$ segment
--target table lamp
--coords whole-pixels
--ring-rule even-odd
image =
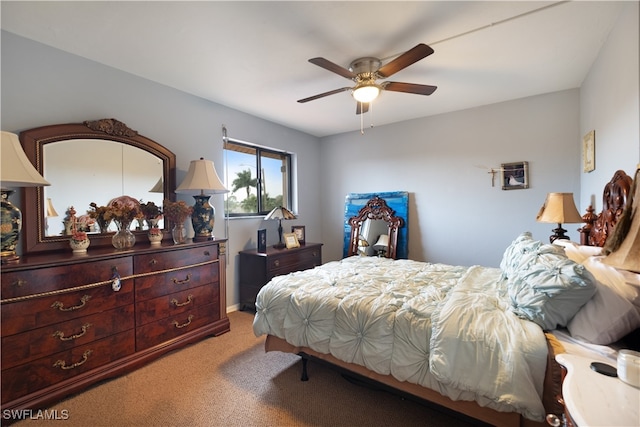
[[[537,222],[550,223],[556,223],[558,228],[551,230],[555,233],[549,237],[551,243],[558,239],[570,239],[564,233],[568,230],[562,229],[562,223],[582,223],[583,220],[576,207],[573,198],[573,193],[548,193],[547,197],[536,218]]]
[[[0,174],[1,188],[0,224],[1,232],[1,251],[0,255],[1,263],[14,262],[19,260],[16,250],[22,226],[22,215],[20,210],[9,201],[9,196],[14,192],[7,187],[34,187],[51,185],[37,171],[27,158],[21,146],[17,135],[9,132],[2,131],[0,156],[1,160]]]
[[[215,216],[215,210],[208,202],[211,195],[226,193],[229,191],[222,183],[216,171],[212,161],[202,158],[191,161],[189,169],[185,178],[175,191],[176,193],[191,194],[195,200],[192,216],[192,223],[195,233],[193,241],[211,240]]]
[[[383,256],[384,257],[388,251],[389,247],[389,236],[386,234],[381,234],[376,242],[373,247],[376,251],[379,257]]]
[[[286,208],[281,206],[278,206],[271,211],[265,218],[265,220],[269,220],[276,219],[279,221],[278,234],[279,232],[279,243],[272,246],[277,249],[281,249],[285,247],[285,245],[282,241],[282,225],[281,220],[287,220],[296,219],[296,216]]]

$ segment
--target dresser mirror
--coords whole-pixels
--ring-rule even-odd
[[[355,255],[380,256],[397,259],[408,259],[407,229],[408,197],[408,192],[385,192],[383,193],[352,193],[346,196],[345,205],[344,238],[343,257]]]
[[[20,138],[27,156],[42,175],[50,182],[52,186],[23,189],[23,253],[68,249],[68,238],[65,234],[64,220],[69,208],[73,205],[77,216],[85,215],[93,202],[100,206],[107,205],[111,199],[126,195],[143,202],[152,202],[161,207],[164,199],[175,200],[175,155],[160,144],[139,134],[123,123],[111,118],[81,123],[45,126],[21,132]],[[97,227],[90,229],[91,247],[110,246],[112,233],[115,229],[113,223],[107,233],[101,233]],[[142,235],[135,240],[142,241],[146,238],[146,231],[133,231]],[[170,238],[166,222],[162,221],[159,225],[166,230],[165,237]]]

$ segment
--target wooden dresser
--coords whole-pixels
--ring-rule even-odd
[[[307,243],[297,248],[287,249],[276,249],[268,246],[266,253],[260,253],[255,250],[240,251],[239,281],[241,310],[248,308],[254,309],[256,297],[261,288],[273,277],[311,268],[321,265],[322,251],[322,243]]]
[[[226,242],[221,240],[180,245],[165,243],[156,249],[140,244],[128,251],[116,251],[111,248],[90,248],[87,255],[72,255],[71,250],[53,254],[25,256],[16,264],[2,265],[1,281],[2,409],[35,409],[44,407],[101,380],[135,369],[167,352],[210,336],[228,332],[230,327],[226,312],[225,284]]]

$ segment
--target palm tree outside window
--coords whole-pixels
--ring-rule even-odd
[[[224,145],[226,160],[226,175],[228,181],[227,186],[231,190],[227,199],[227,212],[230,217],[261,215],[265,215],[276,206],[283,206],[291,210],[291,154],[278,150],[256,146],[231,140],[227,140]]]

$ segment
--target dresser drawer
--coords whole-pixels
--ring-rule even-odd
[[[179,250],[170,251],[157,253],[136,255],[134,258],[134,270],[136,274],[162,271],[216,260],[218,259],[218,247],[214,246],[198,247],[186,249],[182,248],[178,245]]]
[[[216,299],[214,295],[215,291],[214,287],[205,285],[175,293],[148,300],[138,304],[136,311],[136,327],[171,316],[175,316],[189,311],[196,307],[213,303]]]
[[[269,257],[268,274],[270,278],[280,275],[287,274],[291,272],[312,268],[321,264],[321,253],[319,248],[307,248],[279,256]]]
[[[6,402],[56,383],[70,379],[79,374],[86,372],[133,353],[134,349],[134,330],[126,332],[68,350],[35,360],[29,363],[21,365],[2,371],[2,403]]]
[[[133,305],[127,305],[118,308],[57,324],[2,338],[2,369],[7,369],[55,353],[70,349],[76,346],[86,344],[134,328]]]
[[[152,276],[140,277],[135,279],[135,297],[138,302],[179,291],[188,289],[211,283],[217,283],[219,279],[218,274],[218,264],[214,263],[191,268],[187,268],[158,274]]]
[[[28,270],[6,272],[2,273],[1,296],[3,300],[57,290],[107,281],[113,277],[115,270],[121,277],[130,276],[133,272],[133,265],[130,258],[118,258],[110,260],[95,261],[90,263],[82,263]]]
[[[113,291],[110,285],[103,285],[99,287],[26,300],[2,305],[0,312],[2,337],[70,320],[111,309],[116,307],[133,304],[133,279],[121,281],[122,288],[118,291]]]
[[[194,309],[162,319],[158,321],[136,328],[136,350],[139,351],[157,345],[203,326],[205,326],[216,320],[220,319],[220,308],[218,299],[216,295],[216,301],[205,306],[195,307]]]

